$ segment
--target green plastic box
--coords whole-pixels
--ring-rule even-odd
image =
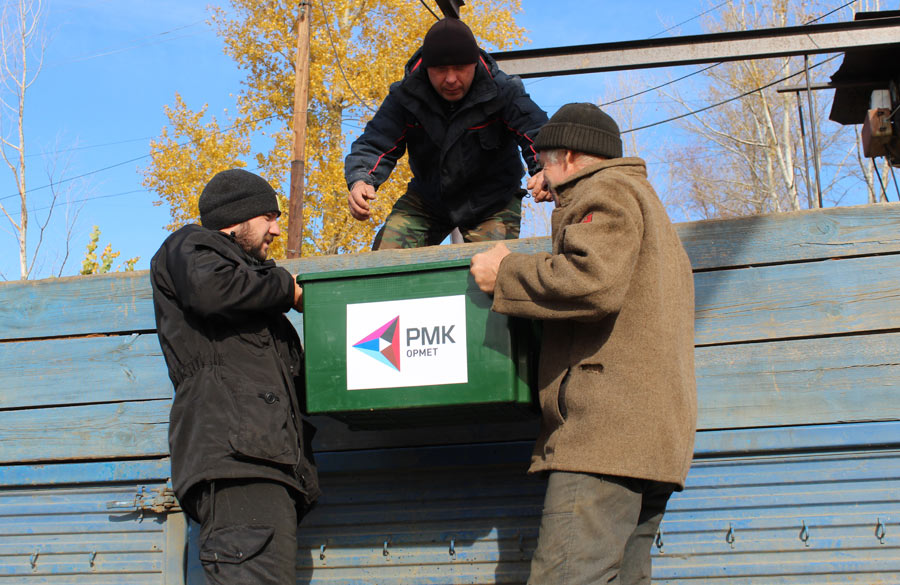
[[[304,289],[304,317],[306,404],[309,414],[325,414],[347,422],[353,428],[369,429],[526,419],[536,416],[534,393],[537,347],[535,327],[531,321],[511,318],[490,311],[491,298],[477,288],[469,272],[469,259],[302,275],[296,278]]]

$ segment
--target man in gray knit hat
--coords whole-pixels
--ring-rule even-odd
[[[692,457],[696,421],[696,394],[694,372],[693,283],[690,262],[661,202],[647,180],[644,160],[623,157],[619,130],[614,120],[593,104],[569,104],[561,108],[542,129],[535,140],[545,180],[557,206],[552,218],[552,252],[534,255],[511,253],[502,243],[472,258],[471,272],[481,290],[493,295],[492,311],[544,321],[539,374],[542,423],[529,471],[549,476],[538,542],[532,561],[529,585],[650,584],[651,546],[672,492],[683,488]]]
[[[262,177],[238,168],[217,173],[204,188],[199,199],[201,225],[186,225],[167,238],[152,260],[150,273],[158,335],[175,393],[170,415],[169,436],[173,486],[180,503],[191,518],[201,524],[199,555],[209,584],[227,585],[296,583],[297,524],[320,493],[310,448],[311,428],[301,421],[303,349],[296,332],[284,314],[291,309],[302,310],[302,292],[291,273],[267,259],[269,244],[280,234],[278,201],[275,191]]]

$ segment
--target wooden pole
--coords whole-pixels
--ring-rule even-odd
[[[305,150],[309,81],[309,14],[311,3],[307,0],[299,0],[300,11],[297,27],[297,44],[295,68],[295,81],[292,129],[293,133],[293,141],[290,182],[287,245],[287,258],[300,258],[304,223],[303,210],[305,163]]]

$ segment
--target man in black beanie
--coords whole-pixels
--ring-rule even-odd
[[[647,179],[645,162],[639,158],[623,158],[619,130],[614,120],[594,104],[564,105],[545,125],[535,140],[548,186],[557,205],[552,218],[552,252],[532,255],[510,252],[503,243],[472,258],[471,271],[480,290],[493,295],[492,311],[543,321],[539,379],[542,424],[529,471],[549,476],[537,546],[532,561],[528,585],[583,585],[614,582],[623,585],[650,585],[651,548],[672,491],[682,490],[692,459],[696,420],[693,280],[690,262],[665,209]]]
[[[388,179],[398,160],[407,150],[413,177],[375,238],[373,249],[404,248],[438,244],[456,227],[466,242],[518,238],[521,215],[523,162],[532,176],[527,183],[537,201],[548,200],[550,195],[539,188],[543,184],[532,142],[547,116],[528,96],[520,79],[502,73],[493,59],[479,47],[471,30],[460,19],[446,18],[437,22],[426,34],[421,48],[408,61],[403,79],[392,84],[384,102],[352,147],[345,161],[345,176],[349,190],[348,202],[352,217],[361,221],[369,220],[376,189]]]
[[[302,422],[300,408],[303,377],[303,349],[296,332],[284,314],[292,308],[302,311],[302,291],[289,271],[266,259],[270,243],[280,234],[278,200],[274,190],[265,179],[239,168],[217,173],[204,188],[198,202],[202,225],[186,225],[167,238],[152,260],[150,273],[159,341],[175,391],[169,429],[173,488],[185,512],[200,525],[199,555],[209,584],[234,585],[253,584],[280,585],[296,582],[297,525],[320,493],[310,445],[312,428]]]

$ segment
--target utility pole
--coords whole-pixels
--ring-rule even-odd
[[[297,45],[295,67],[295,82],[292,129],[293,133],[293,143],[290,176],[287,245],[287,258],[299,258],[301,254],[303,229],[304,225],[303,206],[305,175],[305,151],[309,82],[309,14],[311,5],[309,0],[299,0],[300,13],[297,24]]]
[[[445,17],[460,19],[459,11],[459,8],[465,4],[465,0],[435,0]]]

